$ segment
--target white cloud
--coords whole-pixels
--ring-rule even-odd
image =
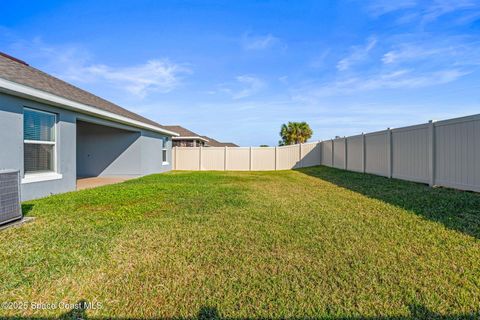
[[[447,54],[453,49],[450,47],[445,48],[441,47],[426,47],[419,44],[414,44],[408,43],[406,44],[401,44],[396,48],[385,53],[382,58],[382,62],[385,64],[390,64],[419,59],[434,56],[440,54]]]
[[[264,50],[272,47],[276,45],[281,43],[280,39],[276,37],[271,34],[261,35],[263,36],[257,36],[246,33],[242,36],[242,45],[245,50]]]
[[[278,79],[280,83],[285,84],[285,85],[289,83],[289,77],[286,75],[282,76],[281,75]]]
[[[240,75],[242,76],[237,76],[236,79],[238,83],[244,86],[241,90],[232,93],[232,98],[235,99],[240,99],[249,97],[257,93],[262,89],[265,87],[265,82],[262,80],[256,77],[247,75]]]
[[[326,61],[328,56],[330,55],[331,51],[330,49],[326,49],[322,51],[322,53],[317,56],[310,62],[310,66],[313,68],[322,68],[326,66],[328,66],[327,65]]]
[[[374,37],[370,37],[367,42],[364,46],[352,46],[350,50],[350,54],[346,57],[337,62],[337,69],[340,71],[344,71],[348,69],[353,65],[359,62],[363,61],[367,59],[371,50],[375,47],[377,43],[377,39]]]
[[[480,12],[480,3],[476,0],[434,0],[430,1],[408,0],[398,0],[394,1],[390,0],[372,0],[367,7],[367,10],[372,16],[377,17],[394,12],[398,12],[403,15],[397,19],[397,23],[408,23],[417,21],[423,24],[432,22],[445,15],[455,12],[461,12],[461,17],[457,19],[457,23],[470,23]]]
[[[480,5],[477,1],[473,0],[437,0],[433,1],[431,5],[425,8],[425,13],[422,19],[423,22],[428,22],[433,21],[442,16],[449,13],[461,10],[469,9],[473,9],[475,8],[480,9]]]
[[[465,37],[443,37],[439,39],[432,38],[427,42],[417,40],[413,41],[406,41],[393,46],[390,50],[383,54],[381,60],[386,65],[393,65],[419,63],[420,67],[431,66],[439,68],[466,66],[478,66],[480,61],[480,55],[479,42],[473,38]]]
[[[18,41],[12,45],[15,51],[26,51],[31,53],[31,59],[40,61],[39,65],[48,72],[62,79],[78,82],[89,83],[106,83],[117,89],[126,91],[138,97],[142,98],[153,92],[160,92],[165,93],[174,90],[181,82],[182,76],[192,71],[183,64],[178,64],[166,59],[153,59],[146,62],[134,65],[114,67],[103,64],[94,63],[92,55],[85,49],[82,46],[70,44],[66,45],[53,45],[45,44],[41,39],[37,38],[32,41]]]
[[[127,67],[115,68],[104,65],[93,65],[85,66],[78,71],[86,75],[86,79],[92,78],[96,81],[106,80],[113,85],[124,89],[139,97],[143,97],[153,91],[166,93],[171,91],[179,85],[180,81],[180,75],[190,72],[190,70],[180,65],[173,63],[168,60],[150,60],[143,64]]]
[[[415,89],[443,84],[452,82],[470,73],[459,69],[447,69],[435,71],[419,73],[412,70],[404,69],[388,72],[383,72],[364,77],[351,77],[334,81],[327,84],[319,84],[300,89],[296,95],[296,99],[308,101],[315,101],[317,98],[331,96],[339,96],[347,94],[353,94],[361,92],[378,90],[383,89]]]
[[[247,98],[252,96],[256,94],[266,87],[266,83],[261,79],[257,77],[250,75],[240,75],[235,78],[235,82],[225,83],[219,85],[219,89],[213,92],[219,92],[227,94],[233,99],[236,100]]]
[[[392,12],[405,9],[412,8],[418,5],[416,0],[373,0],[367,7],[368,11],[374,16],[380,16]]]

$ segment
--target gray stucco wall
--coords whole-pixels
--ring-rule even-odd
[[[83,117],[77,121],[77,176],[83,177],[100,176],[139,176],[149,174],[162,172],[170,170],[170,166],[162,164],[162,156],[163,140],[164,136],[155,133],[132,128],[120,125],[115,125],[115,127],[107,126],[105,122],[98,119],[94,119]]]
[[[57,139],[56,143],[57,153],[56,160],[58,173],[62,175],[61,179],[38,182],[22,183],[22,200],[28,200],[64,192],[76,190],[77,168],[78,162],[80,172],[94,172],[95,168],[85,160],[85,153],[80,154],[77,159],[77,120],[92,122],[100,125],[113,127],[108,128],[97,126],[97,136],[90,134],[85,147],[80,145],[79,148],[94,148],[91,150],[108,150],[104,154],[92,153],[101,158],[112,155],[115,151],[119,152],[124,145],[124,151],[119,153],[119,158],[115,159],[98,174],[101,175],[143,175],[163,172],[171,170],[171,138],[169,138],[167,156],[168,164],[162,164],[161,158],[163,138],[164,136],[160,134],[73,112],[34,101],[0,93],[0,169],[13,169],[22,171],[20,176],[24,177],[23,142],[23,108],[27,107],[57,113]],[[133,142],[125,148],[125,142],[129,140]],[[127,132],[126,136],[118,133],[120,132]],[[111,132],[104,135],[99,134],[102,132]],[[112,135],[112,128],[117,135]]]
[[[139,176],[142,174],[141,169],[141,156],[140,132],[135,132],[79,121],[77,123],[77,176],[82,177],[117,175],[130,175]]]

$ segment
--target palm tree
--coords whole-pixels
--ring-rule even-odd
[[[309,125],[305,122],[288,122],[288,125],[284,124],[281,127],[280,135],[283,140],[280,140],[279,145],[289,145],[294,144],[305,143],[313,134],[313,132]]]

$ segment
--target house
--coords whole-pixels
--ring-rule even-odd
[[[171,158],[172,138],[179,135],[175,132],[170,130],[157,123],[36,69],[22,61],[2,53],[0,59],[0,169],[11,169],[20,170],[22,200],[33,199],[53,194],[76,190],[77,179],[83,177],[134,177],[171,170]]]
[[[179,125],[174,125],[170,126],[163,126],[167,129],[178,133],[180,135],[173,138],[173,146],[176,147],[226,147],[238,147],[238,145],[229,142],[227,143],[220,142],[212,138],[205,136],[200,135]]]
[[[204,138],[208,140],[207,145],[207,146],[212,147],[239,147],[239,146],[233,143],[229,142],[220,142],[212,138],[205,136],[203,136]]]
[[[178,136],[172,138],[173,140],[173,147],[195,147],[206,146],[208,139],[196,133],[178,125],[174,125],[170,126],[164,126],[167,130],[173,131],[179,134]]]

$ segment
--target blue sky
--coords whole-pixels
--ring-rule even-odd
[[[307,121],[311,126],[316,140],[425,122],[431,119],[440,119],[480,113],[480,0],[314,1],[73,1],[0,1],[0,50],[24,60],[36,67],[163,124],[179,124],[199,133],[224,141],[234,141],[244,146],[277,143],[280,124],[289,121]]]

